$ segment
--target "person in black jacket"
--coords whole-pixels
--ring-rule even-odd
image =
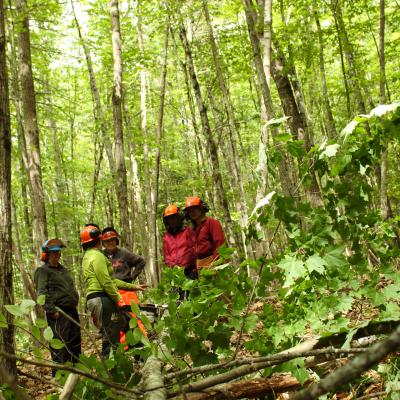
[[[35,271],[34,278],[37,295],[45,295],[45,302],[43,306],[48,324],[51,328],[55,338],[60,339],[64,344],[63,349],[51,349],[52,360],[58,363],[77,362],[81,353],[81,333],[77,308],[79,300],[79,296],[74,284],[72,277],[69,271],[59,263],[61,255],[61,249],[66,246],[58,239],[50,239],[45,242],[42,247],[42,252],[41,261],[45,262]],[[53,377],[55,372],[53,369]]]

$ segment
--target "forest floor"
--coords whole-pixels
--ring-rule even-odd
[[[18,365],[19,383],[29,394],[33,399],[43,400],[61,391],[62,387],[52,376],[50,368],[36,367],[28,365]],[[368,371],[352,385],[347,387],[343,391],[339,391],[330,398],[333,400],[363,400],[371,399],[382,400],[387,398],[385,391],[385,379],[383,375],[373,369]],[[354,325],[358,325],[364,321],[373,319],[375,315],[375,310],[365,303],[361,304],[354,302],[352,309],[347,312],[346,317],[350,318]],[[98,334],[90,324],[90,328],[84,330],[82,344],[82,352],[86,355],[100,353],[101,345],[101,340],[99,337],[89,340],[89,337],[95,338]],[[328,374],[341,365],[347,362],[346,357],[341,359],[324,365],[322,370],[324,374]],[[263,306],[263,302],[256,302],[249,312],[256,313],[261,312]],[[276,396],[276,400],[284,400],[289,398],[288,392]],[[235,348],[239,335],[237,334],[232,337],[231,343],[233,348]],[[239,357],[247,357],[250,355],[244,350],[239,351]],[[290,379],[289,375],[280,375],[281,379]],[[247,335],[242,335],[241,342],[245,341]],[[279,308],[279,304],[275,303],[275,306]],[[50,353],[47,358],[50,360]],[[390,359],[385,362],[389,363]]]

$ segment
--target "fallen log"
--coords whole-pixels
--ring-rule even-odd
[[[231,399],[254,398],[262,397],[270,395],[274,396],[281,393],[291,392],[299,389],[312,382],[309,380],[302,386],[297,380],[297,379],[288,374],[277,374],[267,379],[256,379],[240,381],[219,385],[202,392],[193,392],[179,395],[171,399],[174,400],[226,400],[227,398]]]

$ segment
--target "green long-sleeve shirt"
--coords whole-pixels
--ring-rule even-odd
[[[118,293],[118,289],[123,289],[127,290],[134,289],[135,285],[116,279],[111,278],[113,271],[111,263],[109,261],[100,250],[96,248],[93,248],[86,251],[83,257],[82,264],[84,276],[87,288],[87,295],[98,292],[105,291],[114,302],[117,302],[122,299],[121,295]]]

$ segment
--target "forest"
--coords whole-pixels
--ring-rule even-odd
[[[400,399],[400,183],[400,92],[400,4],[399,0],[0,0],[0,400],[65,399],[206,400],[241,399]],[[86,249],[82,234],[89,223],[90,242],[105,227],[115,227],[121,247],[142,257],[147,264],[137,279],[139,301],[130,304],[131,317],[123,344],[113,347],[109,355],[100,354],[101,336],[89,313]],[[182,268],[168,268],[163,251],[166,207],[173,204],[184,210],[189,196],[197,196],[208,205],[208,215],[220,222],[226,237],[211,268],[200,269],[198,278],[189,280]],[[48,298],[38,293],[37,272],[42,268],[41,256],[62,250],[61,262],[77,292],[82,351],[76,362],[54,363],[51,355],[66,348],[51,326],[45,306]],[[53,237],[63,241],[46,253],[46,242]]]

